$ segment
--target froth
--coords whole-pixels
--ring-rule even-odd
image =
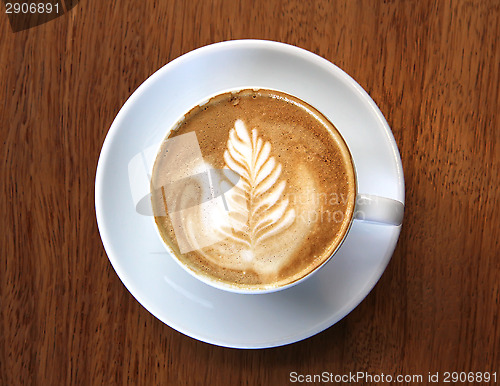
[[[354,205],[354,177],[347,148],[333,126],[316,111],[301,101],[285,94],[266,90],[244,90],[236,94],[224,94],[212,99],[209,103],[193,109],[172,136],[196,132],[206,168],[220,168],[240,175],[236,186],[226,177],[206,185],[201,181],[191,181],[169,196],[170,202],[193,201],[188,205],[180,205],[188,209],[155,217],[163,238],[174,250],[179,259],[191,269],[210,278],[241,287],[264,288],[286,284],[299,279],[322,264],[339,244],[348,228]],[[168,154],[160,150],[153,172],[152,183],[160,181],[168,168]],[[345,194],[344,202],[326,203],[318,198],[321,194]],[[200,197],[209,196],[214,183],[219,184],[218,190],[225,193],[200,205]],[[342,215],[341,221],[323,221],[323,214],[334,210]],[[154,209],[165,197],[153,201]]]

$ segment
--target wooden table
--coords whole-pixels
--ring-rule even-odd
[[[0,5],[0,142],[1,150],[0,249],[0,384],[119,384],[282,385],[293,380],[289,374],[320,374],[325,371],[338,375],[361,372],[371,375],[423,375],[426,382],[429,372],[443,380],[446,372],[496,372],[500,379],[499,353],[500,341],[499,185],[500,9],[499,1],[219,1],[215,0],[191,1],[88,1],[82,1],[59,18],[33,28],[14,33]],[[371,294],[348,317],[315,337],[284,347],[253,351],[215,347],[184,336],[157,320],[132,297],[109,264],[99,236],[94,211],[94,179],[101,146],[111,123],[124,102],[147,77],[169,61],[197,47],[224,40],[245,38],[269,39],[293,44],[319,54],[339,66],[360,83],[377,103],[390,124],[401,153],[406,181],[406,212],[400,240],[388,268]]]

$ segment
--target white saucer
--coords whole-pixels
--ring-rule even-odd
[[[149,187],[147,179],[141,187],[128,185],[131,161],[140,157],[147,170],[156,155],[148,149],[155,149],[170,128],[180,116],[206,97],[228,89],[255,87],[277,89],[294,95],[313,105],[332,121],[345,138],[355,161],[360,193],[379,195],[404,202],[404,184],[401,160],[391,131],[380,111],[370,97],[355,81],[334,65],[319,56],[293,46],[267,41],[244,40],[219,43],[193,51],[167,64],[143,83],[127,101],[112,124],[103,146],[97,170],[95,195],[97,220],[102,240],[110,261],[126,287],[143,306],[167,325],[193,338],[216,345],[239,348],[264,348],[288,344],[310,337],[333,325],[355,308],[367,295],[383,273],[394,250],[401,228],[355,221],[345,242],[334,258],[315,275],[294,287],[279,292],[262,295],[244,295],[225,292],[202,283],[185,272],[166,252],[156,233],[152,219],[138,213],[135,205],[140,194],[146,194]]]

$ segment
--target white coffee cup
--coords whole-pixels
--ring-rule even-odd
[[[351,167],[354,172],[355,186],[355,208],[351,213],[347,230],[333,252],[325,259],[323,263],[309,272],[299,279],[288,284],[262,287],[254,287],[223,282],[199,273],[192,269],[176,255],[176,253],[163,239],[155,223],[155,228],[160,238],[177,263],[189,274],[207,284],[222,290],[244,294],[263,294],[286,289],[299,284],[310,277],[334,257],[351,231],[351,227],[354,221],[364,221],[379,224],[379,226],[398,226],[402,223],[404,211],[404,204],[400,201],[385,197],[359,192],[359,185],[357,177],[355,162],[349,149]],[[175,158],[184,160],[181,164],[192,164],[192,157],[201,158],[201,152],[196,142],[196,135],[177,137],[168,141],[175,141],[168,154],[178,151],[183,154],[177,154]],[[203,105],[215,95],[210,95],[192,106]],[[167,138],[170,132],[179,125],[183,117],[166,132],[165,137]],[[197,248],[192,248],[189,244],[184,250],[194,250],[203,247],[197,239]],[[177,242],[182,253],[183,249],[179,238]],[[226,90],[223,92],[238,92],[240,88],[233,90]],[[246,88],[256,90],[260,87],[252,86]],[[345,147],[349,148],[344,138]],[[338,134],[342,137],[341,133],[337,130]],[[168,210],[166,205],[163,210]],[[181,170],[180,174],[185,175]],[[300,99],[297,95],[293,96]],[[152,170],[149,174],[153,174]]]

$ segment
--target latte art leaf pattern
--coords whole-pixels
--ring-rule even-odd
[[[243,245],[242,258],[248,261],[252,260],[256,257],[257,251],[265,240],[283,231],[293,224],[295,217],[295,209],[288,208],[289,200],[283,194],[287,183],[280,179],[282,167],[271,154],[272,148],[270,142],[264,142],[255,128],[250,133],[243,121],[237,120],[229,135],[227,149],[224,153],[225,166],[240,175],[240,180],[228,196],[230,224],[221,224],[219,230],[228,238]]]

